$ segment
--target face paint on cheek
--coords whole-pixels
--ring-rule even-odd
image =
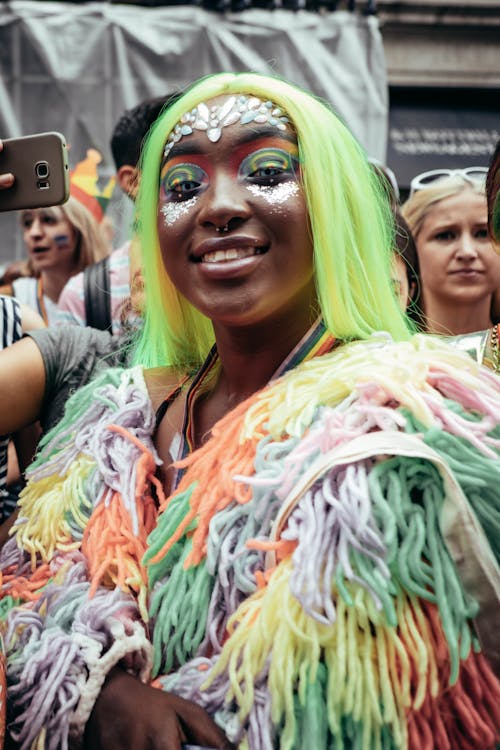
[[[57,235],[54,237],[54,241],[58,248],[62,248],[68,246],[70,242],[70,239],[68,235]]]
[[[179,219],[183,217],[194,207],[198,200],[197,196],[195,196],[183,202],[175,203],[168,203],[162,206],[160,210],[164,218],[165,224],[168,226],[173,226]]]
[[[300,188],[296,181],[288,181],[273,185],[260,185],[252,184],[246,187],[254,197],[263,198],[269,205],[276,206],[282,205],[298,195]]]

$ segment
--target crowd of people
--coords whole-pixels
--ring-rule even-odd
[[[373,162],[328,104],[280,78],[249,73],[208,75],[181,93],[142,103],[119,122],[131,147],[123,190],[135,201],[130,243],[111,254],[127,269],[129,284],[120,279],[106,331],[84,326],[85,266],[106,254],[66,207],[23,212],[21,221],[29,256],[32,306],[39,311],[38,328],[23,321],[17,282],[4,291],[4,347],[0,354],[0,431],[5,488],[9,437],[14,435],[23,485],[15,508],[5,505],[0,542],[1,610],[7,692],[5,742],[6,749],[175,750],[185,747],[298,750],[306,747],[366,750],[495,750],[500,739],[500,649],[497,636],[500,586],[500,299],[500,143],[487,168],[437,170],[416,176],[402,205],[391,171]],[[56,301],[73,295],[80,308],[71,325],[55,324]],[[0,175],[0,188],[9,189],[15,176]]]

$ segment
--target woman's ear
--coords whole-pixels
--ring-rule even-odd
[[[133,200],[135,200],[138,186],[139,171],[136,167],[126,164],[120,167],[117,172],[117,180],[120,187],[125,194]]]

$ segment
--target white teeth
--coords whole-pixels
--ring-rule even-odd
[[[200,261],[207,263],[215,263],[235,260],[251,256],[256,254],[256,248],[251,247],[247,248],[242,248],[236,249],[234,248],[226,250],[219,250],[203,255]]]

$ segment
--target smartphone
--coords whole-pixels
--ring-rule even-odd
[[[0,189],[0,211],[47,207],[64,203],[69,198],[69,175],[68,152],[64,136],[57,132],[48,132],[3,140],[3,149],[0,153],[0,173],[11,172],[15,177],[15,182],[10,188]]]

